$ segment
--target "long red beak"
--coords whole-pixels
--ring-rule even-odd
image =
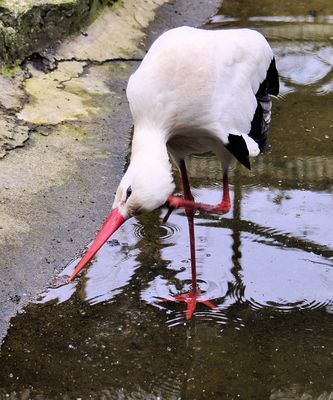
[[[102,226],[96,237],[94,241],[84,256],[80,261],[69,278],[68,283],[72,281],[85,266],[94,256],[103,245],[116,230],[124,223],[126,219],[120,214],[117,208],[111,212]]]

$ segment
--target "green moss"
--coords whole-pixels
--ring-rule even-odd
[[[88,131],[87,127],[81,124],[77,123],[73,123],[71,124],[63,124],[57,127],[56,131],[57,133],[62,135],[71,137],[78,141],[86,141],[88,138],[87,129]]]
[[[0,74],[6,77],[11,78],[12,78],[17,75],[21,72],[20,63],[21,62],[17,61],[11,66],[6,66],[0,67]]]

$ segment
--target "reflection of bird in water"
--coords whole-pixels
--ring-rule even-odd
[[[267,136],[271,113],[271,101],[269,95],[278,95],[279,81],[272,50],[263,36],[256,31],[245,29],[209,31],[186,27],[182,27],[165,32],[154,43],[137,70],[130,78],[127,89],[127,94],[134,122],[134,132],[130,164],[117,190],[112,211],[86,254],[79,263],[69,279],[73,279],[105,242],[120,226],[129,217],[164,206],[168,207],[167,220],[173,209],[184,207],[189,223],[192,278],[192,288],[189,293],[177,296],[169,300],[187,302],[187,318],[191,317],[197,302],[201,302],[212,308],[216,307],[204,297],[197,286],[196,272],[194,224],[194,210],[224,214],[230,210],[230,201],[228,179],[228,170],[237,160],[250,169],[250,156],[255,156],[267,148]],[[214,152],[221,161],[223,173],[223,200],[215,206],[195,202],[191,193],[184,158],[192,153],[203,153],[209,151]],[[184,198],[171,196],[174,189],[169,153],[180,170]]]

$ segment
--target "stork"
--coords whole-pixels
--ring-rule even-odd
[[[128,79],[127,94],[134,124],[130,164],[117,189],[112,210],[91,246],[76,267],[67,282],[71,282],[114,232],[130,217],[166,206],[168,211],[164,221],[168,219],[173,209],[184,207],[189,227],[192,284],[190,292],[166,300],[187,302],[186,319],[191,318],[198,301],[211,308],[217,308],[204,297],[197,285],[196,274],[194,219],[195,210],[223,214],[229,211],[231,206],[227,173],[237,160],[250,170],[250,158],[266,150],[272,103],[269,95],[277,95],[279,91],[279,80],[273,53],[265,38],[259,32],[249,29],[205,30],[188,27],[181,27],[164,32],[152,45],[136,72]],[[221,161],[223,176],[222,200],[217,206],[195,202],[191,192],[184,158],[193,153],[198,154],[212,151]],[[175,188],[170,157],[179,169],[182,183],[183,198],[171,196]]]

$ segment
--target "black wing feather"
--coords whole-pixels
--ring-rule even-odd
[[[248,135],[257,142],[261,152],[267,151],[270,147],[267,142],[268,142],[268,136],[271,112],[272,104],[271,100],[270,95],[278,95],[279,91],[279,80],[278,73],[276,68],[275,59],[273,58],[267,71],[267,74],[265,79],[260,85],[258,90],[256,94],[257,102],[257,107],[253,119],[251,123],[251,129]]]
[[[228,138],[229,143],[225,146],[235,157],[240,163],[250,170],[251,168],[249,157],[249,153],[245,140],[242,136],[238,135],[230,134],[229,133]]]
[[[275,59],[274,56],[270,64],[267,74],[268,90],[268,94],[276,96],[279,94],[279,77],[278,72],[276,66]]]

